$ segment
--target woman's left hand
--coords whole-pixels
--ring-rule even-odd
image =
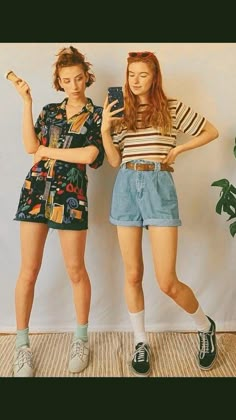
[[[46,147],[42,145],[40,145],[37,151],[34,155],[34,163],[39,162],[41,160],[45,160],[47,159],[47,155],[46,153],[47,147]]]
[[[179,152],[178,147],[174,147],[176,148],[171,149],[168,154],[162,161],[162,163],[164,163],[170,165],[174,164],[177,156],[178,155],[180,151]]]

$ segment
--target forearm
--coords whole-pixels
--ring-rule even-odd
[[[200,147],[210,142],[215,139],[219,136],[219,134],[216,128],[208,122],[207,122],[203,129],[199,135],[191,139],[185,143],[177,147],[180,153],[196,148]]]
[[[49,159],[60,160],[72,163],[91,164],[89,163],[95,162],[94,161],[98,155],[99,152],[97,147],[92,145],[90,146],[80,148],[64,149],[57,148],[45,147],[43,153],[44,153],[44,157]]]
[[[104,149],[109,163],[112,167],[117,167],[120,165],[121,161],[121,156],[120,152],[114,145],[109,131],[102,131],[102,136]]]
[[[23,115],[23,139],[24,147],[27,153],[31,154],[36,152],[39,146],[39,140],[35,132],[34,127],[32,111],[32,102],[30,101],[26,101],[28,102],[24,102]]]

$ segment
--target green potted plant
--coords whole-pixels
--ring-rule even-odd
[[[227,221],[231,220],[236,219],[236,187],[230,183],[227,179],[221,179],[217,181],[216,181],[211,184],[211,186],[216,186],[221,188],[220,195],[220,197],[216,205],[216,209],[215,209],[218,214],[222,214],[222,212],[223,212],[229,215],[229,217]],[[236,233],[236,220],[229,225],[230,232],[233,237]],[[234,153],[235,159],[236,157],[236,137],[235,139],[235,143],[233,151]]]

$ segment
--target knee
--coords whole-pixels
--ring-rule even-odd
[[[133,269],[135,270],[129,270],[126,274],[126,281],[128,285],[132,287],[136,287],[140,285],[142,281],[143,271],[138,269]]]
[[[84,264],[80,265],[77,264],[73,265],[67,266],[67,270],[70,280],[73,284],[77,284],[87,277],[87,272]]]
[[[165,276],[160,276],[159,281],[160,288],[163,293],[167,295],[173,299],[176,297],[178,289],[178,281],[175,275],[163,275]]]
[[[33,287],[35,284],[40,268],[40,266],[34,265],[30,265],[32,266],[28,266],[21,269],[20,278],[21,282],[30,287]]]

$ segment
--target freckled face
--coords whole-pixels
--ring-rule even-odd
[[[152,85],[153,79],[153,74],[148,64],[140,61],[141,62],[136,62],[132,63],[129,65],[128,74],[128,80],[129,86],[133,94],[139,96],[148,97],[149,92]]]

